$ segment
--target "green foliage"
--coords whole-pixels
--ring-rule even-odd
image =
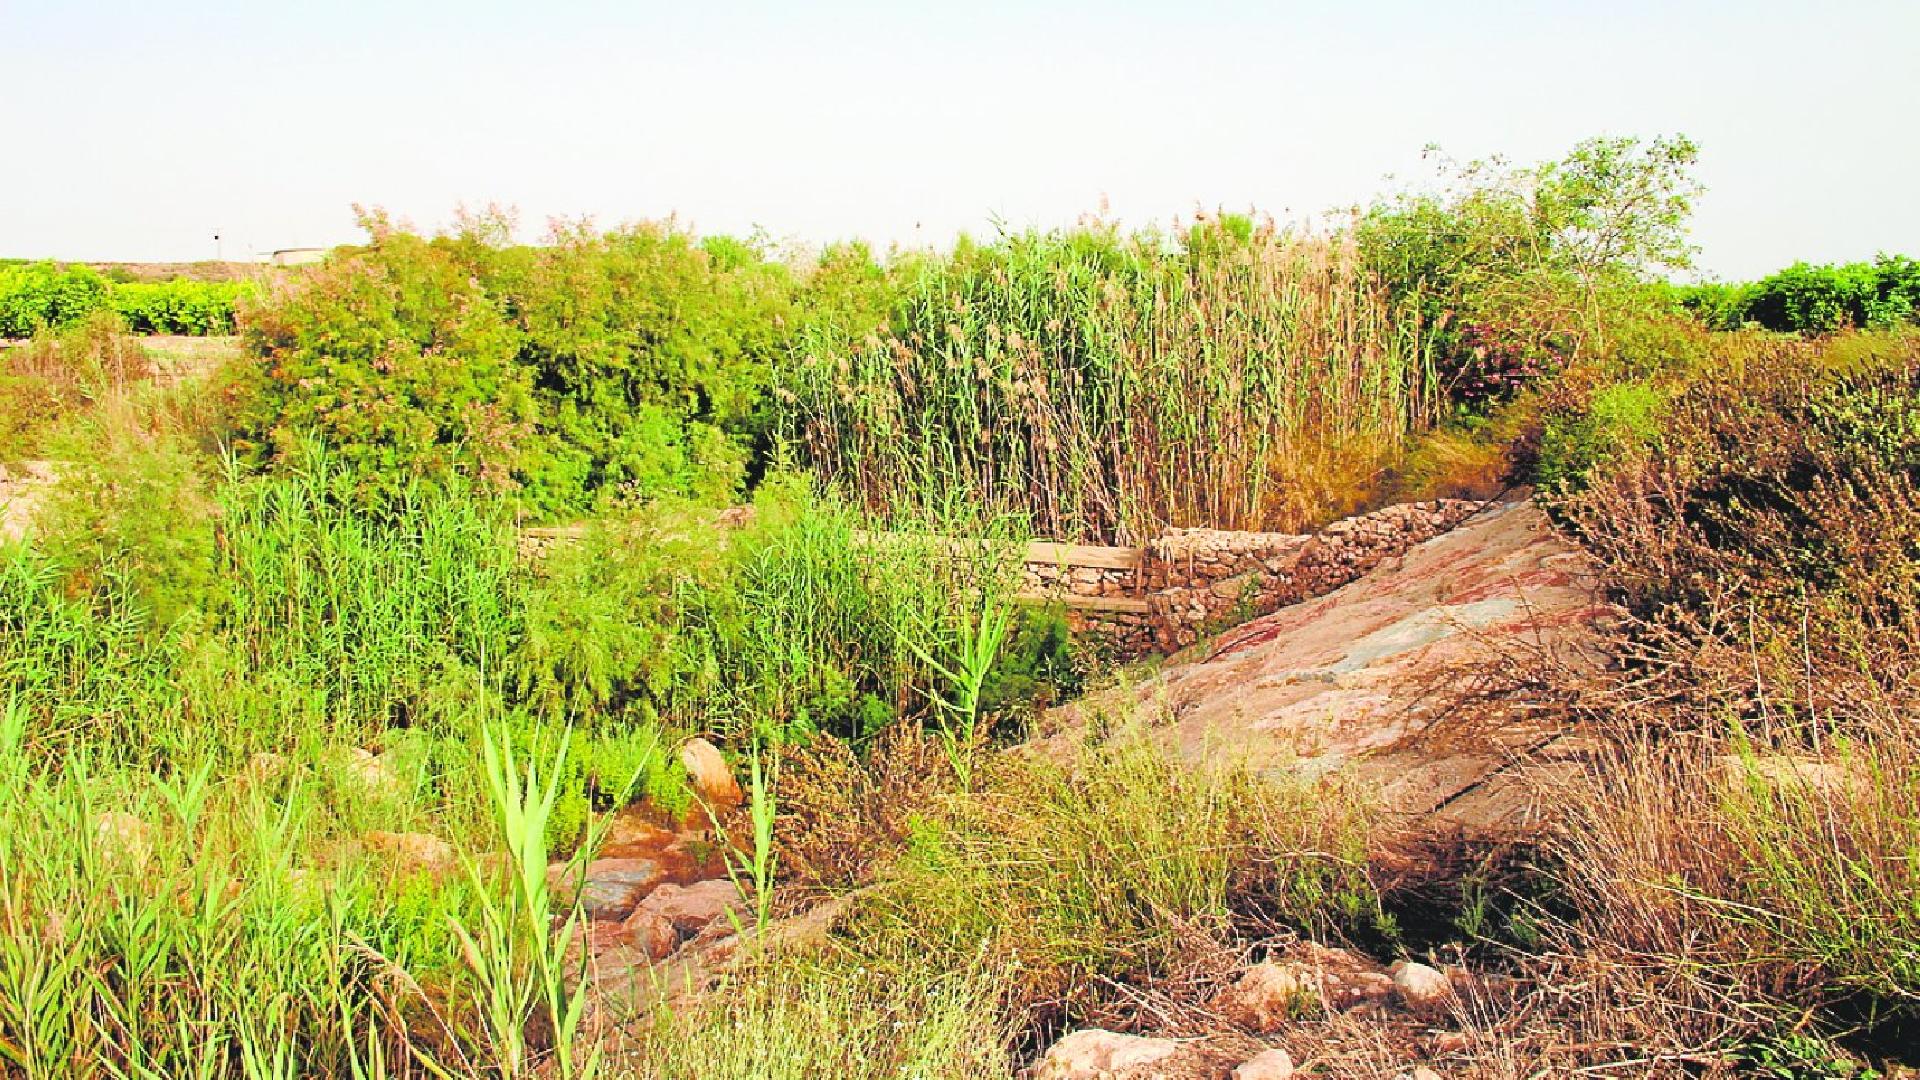
[[[1003,646],[980,692],[980,710],[987,715],[1017,713],[1047,706],[1078,695],[1084,683],[1083,657],[1075,645],[1063,611],[1056,608],[1022,607],[1017,614],[1010,640]]]
[[[1107,224],[1002,236],[989,245],[962,241],[950,255],[905,263],[895,270],[901,294],[883,328],[864,317],[809,326],[780,389],[786,434],[807,462],[875,508],[917,504],[954,494],[1024,515],[1044,535],[1110,538],[1147,536],[1169,524],[1283,528],[1324,515],[1351,472],[1360,476],[1427,417],[1429,382],[1420,349],[1389,323],[1380,295],[1360,277],[1341,240],[1293,236],[1240,219],[1195,223],[1179,245],[1158,234],[1125,235]],[[859,280],[858,257],[833,272]]]
[[[1878,1080],[1883,1074],[1878,1070],[1860,1062],[1828,1041],[1816,1035],[1788,1030],[1769,1034],[1746,1043],[1738,1049],[1737,1058],[1742,1075],[1778,1080]]]
[[[291,456],[303,435],[316,437],[354,473],[370,499],[393,498],[414,482],[448,485],[469,478],[496,490],[511,485],[533,410],[531,373],[516,363],[519,335],[495,298],[486,295],[463,251],[446,241],[431,242],[389,228],[377,217],[367,221],[374,242],[363,251],[341,254],[298,278],[282,282],[247,314],[245,337],[259,358],[238,423],[237,447],[254,458]]]
[[[473,979],[472,1004],[490,1043],[490,1057],[507,1077],[532,1072],[541,1057],[528,1034],[536,1021],[551,1033],[552,1071],[561,1080],[587,1080],[596,1072],[601,1050],[599,1041],[585,1039],[582,1025],[588,1000],[587,973],[567,955],[583,935],[585,918],[578,907],[555,913],[549,875],[549,831],[562,789],[557,776],[565,771],[568,747],[565,741],[551,758],[528,758],[524,773],[519,769],[510,734],[488,727],[480,736],[490,799],[506,844],[509,885],[504,898],[495,898],[477,864],[469,861],[467,869],[480,905],[471,927],[456,921],[452,926]]]
[[[164,627],[199,606],[218,602],[213,523],[201,459],[192,445],[172,433],[147,431],[107,417],[89,415],[58,440],[55,447],[67,459],[60,480],[39,521],[46,549],[70,569],[69,590],[86,590],[95,579],[116,578],[126,581],[149,619]]]
[[[176,279],[160,282],[115,284],[110,291],[110,307],[123,319],[130,333],[199,336],[229,335],[235,332],[235,303],[250,290],[251,286],[233,282],[210,282]]]
[[[1716,330],[1734,330],[1746,326],[1793,333],[1830,333],[1845,329],[1892,329],[1920,322],[1920,262],[1910,257],[1882,254],[1873,261],[1836,265],[1798,263],[1758,281],[1741,284],[1710,283],[1673,288],[1674,301],[1706,325]]]
[[[0,338],[26,338],[46,330],[63,330],[99,312],[118,313],[133,333],[148,334],[215,335],[233,333],[236,301],[251,288],[243,283],[194,281],[186,278],[151,283],[113,282],[86,265],[58,266],[50,262],[0,266]]]
[[[1882,255],[1872,263],[1856,263],[1837,266],[1812,266],[1801,262],[1751,285],[1745,298],[1743,319],[1772,330],[1798,332],[1829,332],[1849,327],[1882,329],[1920,320],[1920,262],[1908,257]]]
[[[1237,770],[1189,767],[1172,760],[1139,730],[1127,730],[1108,744],[1085,747],[1061,761],[1039,754],[1008,756],[984,771],[979,797],[947,802],[913,822],[905,853],[858,910],[843,946],[860,964],[886,965],[905,948],[933,970],[968,970],[990,956],[1001,968],[1006,1006],[1044,1028],[1071,1019],[1108,985],[1164,974],[1195,941],[1231,934],[1236,910],[1257,910],[1262,917],[1315,933],[1378,908],[1361,867],[1368,840],[1368,819],[1336,787],[1285,787]]]
[[[1518,169],[1498,159],[1461,164],[1442,158],[1436,185],[1381,201],[1364,214],[1355,231],[1367,268],[1389,287],[1397,318],[1413,322],[1434,350],[1442,386],[1455,401],[1467,404],[1511,393],[1513,385],[1551,372],[1554,363],[1607,352],[1609,322],[1621,312],[1650,302],[1643,285],[1658,271],[1686,266],[1691,255],[1684,229],[1698,186],[1691,174],[1699,149],[1684,138],[1595,138],[1580,143],[1564,158]],[[1488,369],[1489,354],[1512,359]],[[1488,383],[1489,374],[1511,376]]]
[[[959,528],[959,519],[916,518],[900,521],[898,531],[866,540],[876,521],[832,493],[816,493],[799,477],[786,477],[762,486],[751,524],[730,536],[726,577],[680,591],[690,627],[707,654],[702,666],[716,699],[737,715],[757,717],[797,734],[819,731],[856,739],[873,733],[877,721],[925,708],[930,675],[916,648],[931,627],[946,624],[984,596],[1004,603],[1016,585],[1015,538],[976,518],[974,529]],[[955,550],[944,537],[985,532],[990,539],[972,550]]]
[[[314,432],[369,478],[420,477],[439,484],[465,476],[496,490],[511,490],[535,517],[554,517],[666,495],[722,501],[739,492],[754,454],[767,450],[766,384],[784,344],[793,284],[785,268],[738,241],[700,243],[669,222],[604,233],[563,226],[540,247],[506,245],[504,221],[471,221],[456,235],[423,240],[369,214],[371,242],[281,286],[248,313],[247,339],[262,361],[243,426],[244,446],[259,458],[281,455],[298,432]]]
[[[63,328],[106,306],[109,285],[98,273],[85,266],[59,268],[50,262],[26,266],[0,267],[0,337],[24,338],[33,336],[43,330]]]
[[[591,529],[579,542],[559,544],[545,557],[528,595],[525,630],[515,658],[516,689],[543,716],[589,715],[654,717],[673,706],[684,686],[697,685],[705,672],[696,650],[680,630],[681,610],[675,594],[682,579],[700,580],[719,574],[713,548],[699,513],[656,507],[627,521],[604,523]]]
[[[1741,329],[1748,321],[1754,288],[1751,284],[1710,282],[1667,286],[1667,296],[1672,304],[1715,331],[1732,331]]]
[[[517,692],[539,713],[664,719],[682,727],[743,734],[756,725],[764,734],[798,738],[817,732],[862,739],[901,715],[926,712],[929,670],[915,649],[931,626],[946,624],[966,596],[1006,597],[1012,589],[1012,539],[995,540],[967,559],[955,559],[929,521],[905,522],[910,530],[873,541],[864,538],[876,523],[856,507],[792,474],[778,474],[761,484],[749,522],[732,530],[716,523],[713,511],[664,502],[590,530],[577,546],[563,544],[546,557],[528,595],[525,634],[512,660]]]
[[[1547,418],[1540,443],[1535,473],[1538,484],[1551,494],[1566,494],[1583,488],[1592,469],[1626,454],[1641,452],[1654,445],[1659,435],[1659,413],[1664,401],[1661,391],[1646,383],[1617,383],[1604,386],[1593,394],[1585,410],[1575,413],[1555,413]]]

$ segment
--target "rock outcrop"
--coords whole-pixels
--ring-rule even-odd
[[[1523,665],[1548,654],[1575,655],[1591,647],[1593,622],[1613,616],[1586,582],[1586,557],[1554,533],[1544,513],[1527,498],[1493,506],[1400,554],[1378,559],[1371,572],[1323,596],[1283,608],[1220,633],[1204,656],[1169,664],[1152,680],[1061,710],[1055,719],[1071,729],[1089,710],[1134,711],[1163,721],[1166,741],[1188,758],[1225,758],[1262,772],[1312,778],[1342,771],[1376,795],[1389,811],[1458,832],[1489,836],[1526,832],[1539,822],[1537,792],[1556,768],[1572,767],[1589,747],[1572,733],[1537,719],[1534,709],[1501,706],[1499,690],[1524,674]]]

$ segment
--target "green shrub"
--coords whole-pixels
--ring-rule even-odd
[[[0,337],[26,338],[48,329],[61,329],[106,306],[109,286],[106,280],[86,266],[57,267],[49,261],[25,266],[0,267]]]
[[[538,408],[541,458],[522,469],[526,501],[538,513],[577,510],[610,498],[675,493],[721,502],[739,491],[750,454],[766,447],[765,387],[783,347],[791,286],[784,269],[745,244],[714,237],[701,244],[669,222],[600,234],[581,229],[559,231],[541,248],[507,248],[489,253],[487,286],[512,314],[520,337],[516,362],[532,376]]]
[[[1674,305],[1711,329],[1719,331],[1732,331],[1740,329],[1748,322],[1753,290],[1753,285],[1709,282],[1682,286],[1668,286],[1668,295]]]
[[[242,283],[177,279],[147,283],[111,280],[85,265],[58,266],[47,262],[0,266],[0,337],[29,337],[45,330],[60,331],[98,312],[118,313],[130,331],[137,334],[219,335],[234,333],[236,300],[250,288]]]
[[[679,593],[684,588],[698,590],[720,577],[723,543],[705,514],[655,506],[625,521],[601,523],[577,543],[563,543],[546,556],[528,592],[525,629],[512,665],[519,695],[541,716],[656,716],[671,710],[710,674],[697,645],[685,631]]]
[[[247,311],[244,336],[260,360],[245,387],[238,449],[256,459],[290,456],[303,435],[317,437],[354,475],[366,500],[391,499],[415,482],[446,485],[470,479],[496,491],[513,487],[533,421],[532,373],[515,361],[521,338],[496,299],[487,295],[461,249],[392,230],[373,218],[374,242],[361,251],[340,254],[308,273],[280,282]]]
[[[1609,353],[1611,324],[1618,315],[1661,302],[1646,287],[1657,271],[1685,268],[1691,257],[1684,226],[1699,186],[1691,174],[1699,148],[1684,138],[1598,138],[1582,141],[1563,158],[1517,168],[1500,159],[1459,163],[1441,158],[1435,184],[1380,200],[1360,219],[1355,234],[1366,266],[1389,289],[1396,318],[1412,326],[1431,348],[1441,387],[1462,406],[1502,398],[1520,384],[1553,370],[1553,360],[1584,360]],[[1488,375],[1503,376],[1490,387]]]
[[[1779,332],[1829,333],[1845,329],[1887,329],[1920,322],[1920,262],[1910,257],[1884,254],[1873,261],[1834,265],[1796,264],[1751,284],[1693,286],[1678,291],[1679,302],[1714,329],[1736,329],[1748,323]]]
[[[790,276],[748,244],[696,241],[670,222],[603,233],[562,227],[541,247],[507,245],[499,222],[470,222],[464,232],[431,240],[400,231],[375,214],[365,220],[372,242],[278,286],[249,308],[245,336],[260,361],[242,431],[247,451],[264,459],[283,454],[296,433],[313,432],[367,478],[375,499],[390,494],[393,477],[418,477],[438,484],[462,476],[515,496],[537,518],[561,517],[669,495],[727,502],[769,449],[765,389],[789,332]]]
[[[1920,265],[1907,258],[1885,258],[1873,264],[1856,263],[1839,266],[1813,266],[1799,264],[1756,283],[1749,307],[1749,318],[1769,329],[1800,332],[1828,332],[1851,327],[1880,328],[1914,320],[1920,308]]]
[[[110,578],[124,578],[152,622],[163,627],[194,610],[218,603],[213,519],[198,449],[172,432],[146,430],[115,415],[125,406],[87,416],[58,440],[65,460],[59,481],[36,525],[45,546],[68,569],[70,590],[85,591]]]
[[[1585,410],[1573,415],[1551,414],[1545,422],[1536,463],[1536,481],[1548,493],[1565,494],[1583,489],[1589,473],[1597,466],[1653,446],[1659,434],[1659,414],[1664,398],[1658,389],[1646,383],[1614,383],[1595,392]]]
[[[160,282],[114,284],[109,292],[110,306],[125,322],[130,332],[137,334],[164,334],[198,336],[227,335],[235,332],[235,303],[249,287],[240,283],[192,281],[186,278]]]
[[[1009,640],[997,659],[982,690],[980,708],[984,714],[1019,713],[1034,710],[1077,695],[1083,685],[1085,660],[1076,648],[1064,613],[1055,607],[1037,608],[1021,608]]]

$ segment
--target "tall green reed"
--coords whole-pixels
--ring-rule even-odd
[[[467,863],[479,902],[478,931],[456,922],[452,925],[474,980],[475,1007],[491,1042],[493,1063],[504,1077],[520,1077],[538,1072],[543,1066],[528,1038],[530,1020],[539,1014],[552,1032],[551,1069],[564,1080],[590,1078],[598,1067],[599,1047],[582,1039],[587,999],[583,968],[570,962],[570,954],[583,945],[584,917],[576,901],[555,924],[548,872],[547,826],[560,792],[557,776],[564,773],[567,743],[561,740],[555,758],[545,765],[530,759],[521,773],[508,731],[489,728],[480,737],[490,793],[507,849],[508,885],[504,899],[495,897],[477,863]]]
[[[1132,540],[1167,526],[1290,527],[1321,513],[1357,477],[1360,481],[1431,415],[1433,392],[1428,360],[1415,334],[1390,319],[1385,298],[1344,238],[1297,236],[1229,218],[1198,222],[1179,243],[1153,233],[1125,237],[1107,225],[1009,236],[988,247],[961,245],[949,260],[916,265],[886,334],[852,338],[830,327],[815,329],[789,371],[782,395],[787,436],[815,467],[877,508],[915,501],[929,492],[963,490],[992,505],[1023,511],[1042,534]]]

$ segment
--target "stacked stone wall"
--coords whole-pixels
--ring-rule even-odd
[[[1417,545],[1457,526],[1484,504],[1465,500],[1439,500],[1399,505],[1340,521],[1310,535],[1189,529],[1172,531],[1148,542],[1133,570],[1027,566],[1030,590],[1035,596],[1063,601],[1075,631],[1121,659],[1177,651],[1214,630],[1331,592]],[[1099,607],[1101,597],[1125,601],[1126,607]],[[1089,606],[1078,606],[1073,598],[1088,598]]]

